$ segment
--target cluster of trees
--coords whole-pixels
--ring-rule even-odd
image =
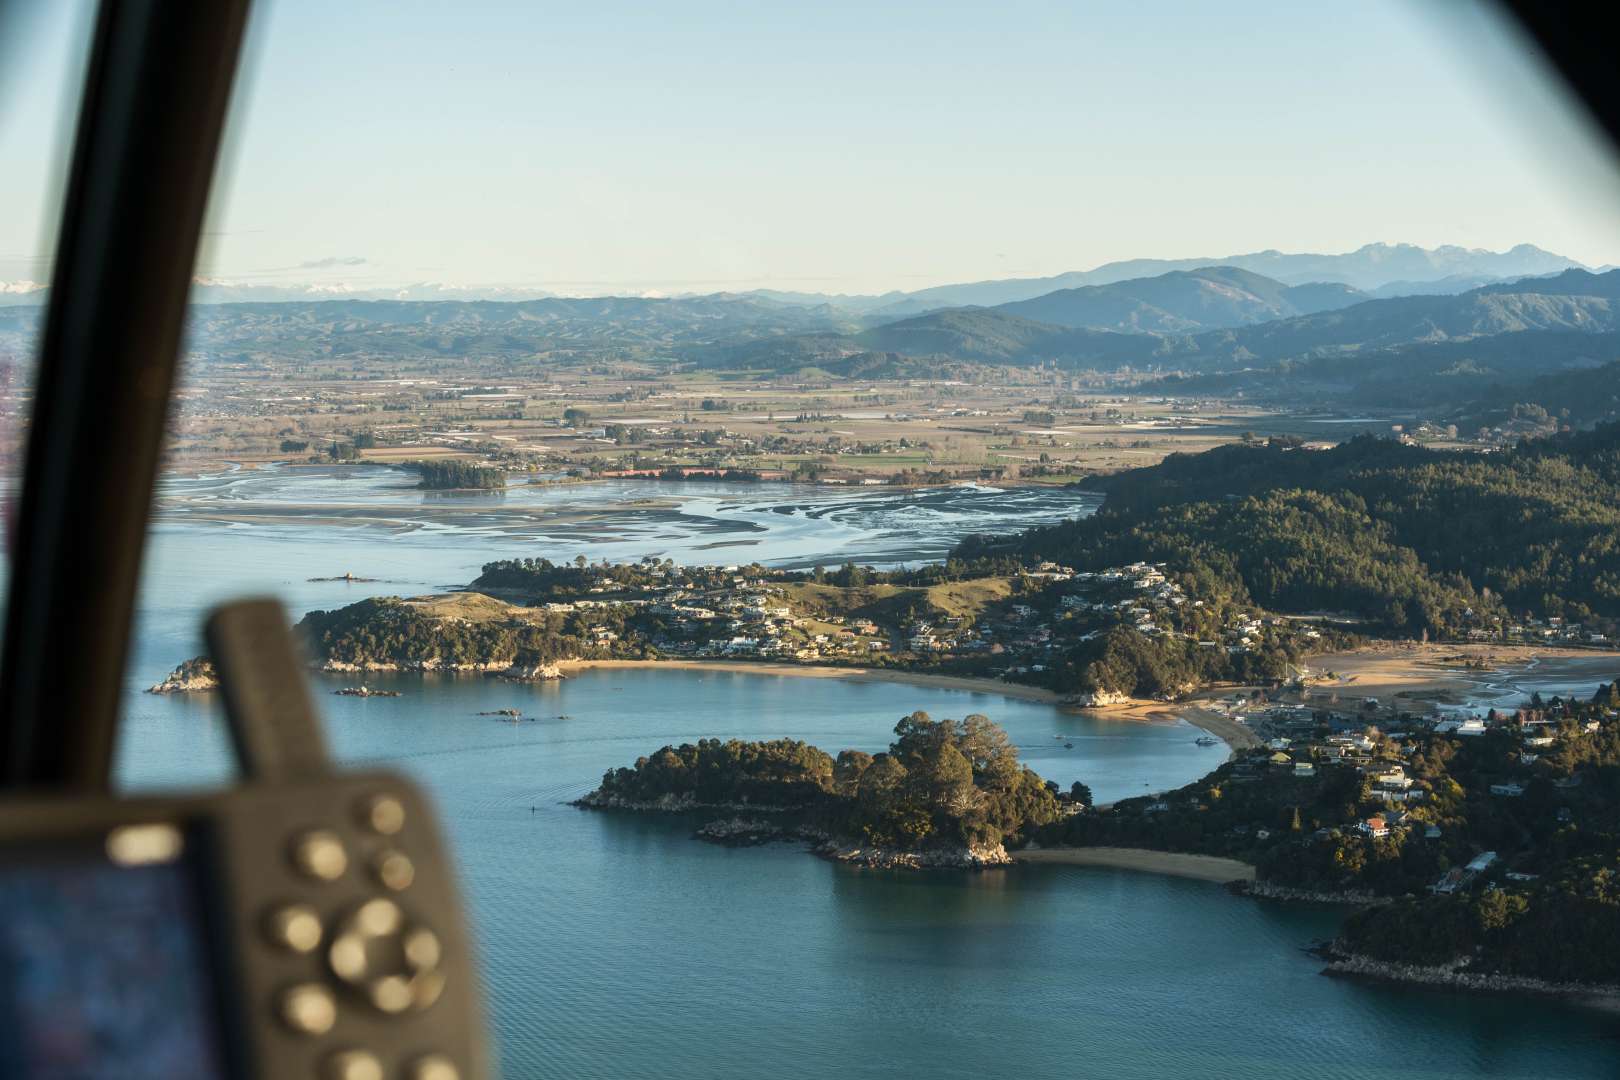
[[[938,844],[983,847],[1058,819],[1063,812],[1060,797],[1032,771],[1018,763],[1016,750],[1002,729],[982,715],[936,721],[920,710],[900,720],[888,751],[874,755],[847,749],[834,758],[814,747],[791,740],[756,743],[710,740],[664,749],[605,775],[599,793],[635,803],[673,797],[710,805],[750,804],[799,812],[806,822],[837,836],[906,849]],[[1090,799],[1082,784],[1069,797]]]
[[[1620,620],[1620,423],[1526,444],[1499,455],[1428,451],[1365,435],[1324,452],[1277,444],[1228,445],[1199,455],[1172,455],[1157,466],[1088,481],[1108,495],[1096,516],[1006,538],[974,537],[958,548],[960,558],[1005,553],[1053,558],[1087,569],[1143,558],[1201,570],[1265,607],[1286,611],[1335,610],[1362,616],[1376,629],[1408,637],[1492,625],[1509,609],[1606,622]]]
[[[506,473],[502,470],[455,459],[415,461],[411,466],[421,477],[418,487],[427,490],[484,489],[498,489],[506,487]]]
[[[337,610],[309,612],[296,627],[316,658],[352,664],[391,664],[403,667],[526,664],[544,664],[571,658],[641,658],[647,650],[644,642],[631,631],[610,642],[598,644],[589,631],[607,618],[600,612],[589,626],[575,616],[556,614],[521,620],[441,620],[396,597],[366,599]],[[621,621],[618,629],[629,631]]]
[[[1609,361],[1598,367],[1577,367],[1573,370],[1556,370],[1558,357],[1549,365],[1540,354],[1535,358],[1553,373],[1540,375],[1526,383],[1495,386],[1464,410],[1458,424],[1466,433],[1497,426],[1528,434],[1551,434],[1561,430],[1586,427],[1620,417],[1620,354],[1620,334],[1605,334],[1594,338],[1578,334],[1578,343],[1586,346],[1578,359],[1600,357]]]
[[[1169,635],[1150,637],[1127,625],[1116,625],[1068,649],[1043,680],[1061,692],[1108,692],[1143,698],[1175,696],[1214,682],[1268,684],[1283,680],[1290,664],[1298,664],[1303,654],[1299,636],[1265,632],[1259,644],[1243,652],[1229,652],[1223,645],[1203,646],[1196,639]]]
[[[679,482],[683,481],[706,482],[720,481],[757,483],[761,478],[761,474],[755,470],[729,467],[697,472],[690,472],[679,466],[670,466],[659,473],[659,480]]]
[[[544,558],[526,558],[499,560],[484,564],[478,578],[470,585],[472,589],[524,593],[540,601],[564,602],[582,597],[593,587],[605,585],[624,590],[644,589],[660,583],[676,583],[695,588],[709,588],[721,586],[737,573],[753,576],[774,573],[756,564],[728,573],[717,567],[677,567],[672,561],[648,557],[634,563],[589,563],[585,556],[579,555],[569,563],[556,563]]]
[[[756,742],[704,739],[695,744],[670,745],[636,761],[633,768],[610,769],[603,777],[600,792],[632,803],[653,802],[667,798],[688,799],[697,804],[710,806],[740,804],[799,810],[817,809],[826,804],[833,790],[834,759],[820,749],[800,741],[788,739]]]

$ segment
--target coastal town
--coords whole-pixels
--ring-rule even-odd
[[[1344,636],[1331,628],[1265,614],[1249,606],[1189,594],[1189,582],[1173,579],[1162,565],[1138,563],[1086,572],[1051,562],[999,568],[881,572],[853,565],[802,572],[753,566],[685,567],[651,558],[632,564],[589,564],[582,559],[562,567],[539,559],[490,563],[470,588],[474,595],[494,597],[511,606],[484,611],[484,617],[547,625],[560,635],[583,642],[589,656],[654,659],[746,659],[901,668],[1058,687],[1086,650],[1102,648],[1112,634],[1203,656],[1209,671],[1238,670],[1281,677],[1299,657]],[[1076,705],[1101,705],[1123,701],[1140,688],[1098,672],[1090,685],[1063,688]],[[347,653],[325,649],[325,658],[353,665],[431,663],[437,656],[376,656]],[[402,602],[447,616],[444,598]]]

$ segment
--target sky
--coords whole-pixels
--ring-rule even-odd
[[[717,3],[261,0],[198,270],[202,277],[263,284],[516,286],[572,294],[699,292],[756,288],[863,294],[967,280],[1054,274],[1127,258],[1215,256],[1267,249],[1337,252],[1378,241],[1502,249],[1526,241],[1594,265],[1620,262],[1620,173],[1579,116],[1485,8],[1448,0],[1145,2]],[[4,35],[0,83],[0,281],[47,280],[62,157],[89,23],[86,0],[42,0]]]

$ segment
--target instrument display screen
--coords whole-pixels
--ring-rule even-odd
[[[47,1080],[144,1080],[223,1077],[218,1005],[194,866],[181,850],[180,833],[173,829],[119,844],[116,833],[106,841],[0,852],[0,1076]]]

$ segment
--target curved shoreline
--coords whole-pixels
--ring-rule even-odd
[[[942,675],[888,669],[753,661],[673,659],[669,660],[568,660],[556,665],[564,675],[591,669],[623,670],[656,668],[812,678],[835,678],[858,682],[891,683],[970,693],[991,694],[1013,699],[1052,705],[1067,711],[1086,713],[1103,719],[1136,723],[1174,723],[1180,719],[1222,740],[1234,751],[1258,745],[1260,741],[1251,729],[1200,706],[1136,700],[1116,705],[1085,707],[1074,704],[1050,689],[980,677]]]
[[[1083,848],[1028,848],[1010,853],[1014,863],[1070,865],[1124,869],[1223,884],[1235,881],[1254,881],[1255,869],[1252,865],[1233,859],[1204,855],[1166,852],[1148,849],[1109,847],[1087,847]]]
[[[952,676],[858,667],[749,661],[672,659],[668,660],[571,660],[559,662],[557,666],[565,674],[586,670],[674,669],[813,678],[835,678],[858,682],[896,683],[963,692],[993,694],[1015,699],[1062,706],[1064,702],[1056,692],[1042,688],[977,677]]]

